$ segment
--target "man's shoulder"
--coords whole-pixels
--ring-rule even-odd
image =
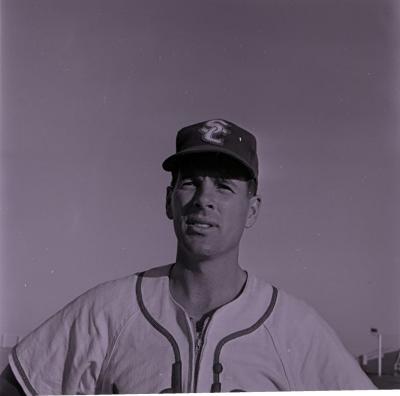
[[[278,294],[277,305],[277,309],[284,315],[289,315],[293,318],[297,318],[314,317],[319,316],[316,310],[308,303],[304,300],[286,291],[285,289],[279,288]]]
[[[138,274],[130,274],[122,277],[110,280],[104,281],[90,288],[76,298],[72,303],[76,302],[80,302],[86,304],[103,303],[107,302],[110,303],[117,300],[129,298],[133,291],[137,275]]]
[[[305,342],[306,338],[310,340],[314,337],[336,339],[337,337],[335,332],[322,315],[312,306],[301,298],[295,296],[283,289],[277,287],[277,296],[274,308],[269,318],[264,324],[269,330],[270,334],[280,339],[293,340],[301,338]]]
[[[136,274],[136,275],[143,274],[143,277],[151,279],[163,279],[167,277],[169,277],[170,272],[172,268],[173,264],[166,264],[168,265],[164,265],[151,268]]]
[[[68,304],[66,308],[75,309],[81,309],[88,310],[93,313],[99,312],[114,316],[123,312],[128,315],[135,313],[138,309],[136,299],[136,285],[139,274],[142,274],[146,277],[156,279],[161,277],[163,273],[168,273],[169,264],[164,266],[154,267],[147,270],[126,275],[118,278],[102,282],[90,288]]]
[[[171,264],[166,265],[154,267],[123,276],[115,279],[104,281],[89,289],[83,294],[92,295],[95,297],[110,296],[118,297],[118,296],[131,293],[133,289],[134,290],[138,276],[142,276],[148,278],[155,278],[153,279],[161,278],[168,275]]]
[[[314,309],[303,300],[286,291],[278,285],[269,282],[260,276],[249,273],[248,276],[248,280],[252,285],[255,292],[261,293],[264,291],[271,289],[276,289],[277,297],[277,304],[286,308],[295,310],[297,313],[298,309],[312,310]]]
[[[293,327],[302,326],[307,322],[311,323],[324,321],[316,310],[304,300],[288,292],[279,286],[272,284],[257,276],[251,275],[250,279],[251,279],[254,286],[254,290],[259,293],[267,295],[269,299],[272,294],[269,290],[274,289],[276,290],[276,295],[273,309],[269,318],[266,324],[276,326],[288,326],[289,322]]]

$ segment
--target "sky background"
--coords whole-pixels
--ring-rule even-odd
[[[260,192],[264,201],[257,224],[244,235],[240,259],[241,266],[313,305],[325,317],[354,355],[375,350],[377,339],[368,333],[371,326],[382,330],[385,349],[400,347],[399,153],[399,3],[393,0],[262,0],[173,0],[101,1],[2,0],[1,5],[1,176],[0,205],[1,235],[0,334],[9,339],[25,335],[63,305],[97,283],[175,260],[175,239],[171,222],[164,215],[164,196],[170,177],[161,168],[161,162],[175,150],[175,131],[186,125],[213,118],[227,118],[257,135],[260,161]]]

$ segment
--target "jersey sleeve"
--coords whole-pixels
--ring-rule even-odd
[[[293,390],[305,391],[316,390],[363,390],[376,388],[359,366],[358,362],[346,349],[334,331],[320,315],[312,308],[301,301],[294,304],[286,304],[290,307],[280,306],[281,311],[285,311],[282,315],[281,322],[277,327],[275,331],[277,342],[280,346],[280,353]]]
[[[101,372],[103,362],[111,345],[118,327],[126,314],[114,319],[112,314],[121,309],[122,304],[118,304],[114,298],[115,288],[97,286],[82,295],[67,305],[22,340],[11,352],[9,361],[14,374],[27,395],[46,394],[94,394],[97,381]]]
[[[320,317],[315,313],[311,312],[305,323],[305,329],[307,329],[307,341],[303,343],[305,335],[300,331],[295,342],[302,345],[302,356],[298,356],[297,382],[301,382],[306,389],[337,390],[356,390],[375,389],[375,387],[360,367],[357,361],[347,350],[331,327]]]

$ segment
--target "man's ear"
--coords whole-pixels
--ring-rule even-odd
[[[170,186],[168,186],[166,190],[166,214],[168,218],[168,219],[172,220],[173,219],[171,203],[171,197],[173,188]]]
[[[255,195],[250,198],[248,213],[245,226],[247,228],[251,228],[249,227],[253,226],[257,219],[261,204],[261,198],[259,195]]]

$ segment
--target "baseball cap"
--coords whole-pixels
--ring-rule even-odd
[[[256,139],[254,135],[235,124],[229,121],[221,119],[214,119],[187,126],[178,131],[176,139],[176,153],[167,158],[162,165],[163,169],[167,171],[172,171],[178,168],[180,160],[192,154],[207,153],[221,153],[230,157],[236,160],[243,165],[249,172],[252,178],[257,180],[258,176],[258,161],[256,149]]]

